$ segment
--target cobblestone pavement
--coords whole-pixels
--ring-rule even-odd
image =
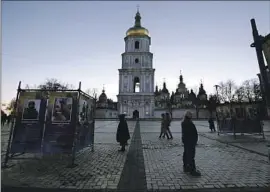
[[[143,156],[142,143],[141,141],[140,126],[137,122],[135,131],[133,135],[132,141],[127,157],[120,181],[118,185],[118,190],[125,191],[145,191],[147,190],[147,186],[145,172],[144,160]]]
[[[42,160],[35,159],[35,160],[28,159],[24,160],[11,160],[10,164],[17,164],[13,167],[8,169],[2,169],[2,185],[31,187],[52,188],[62,188],[81,189],[85,188],[90,189],[102,189],[107,188],[112,189],[116,189],[119,182],[126,158],[127,152],[123,153],[118,152],[119,146],[116,142],[115,135],[117,126],[117,122],[108,122],[96,121],[95,146],[95,151],[93,152],[88,148],[78,154],[76,158],[77,167],[71,169],[66,167],[70,158],[64,157],[56,157],[58,158],[47,157]],[[135,125],[135,121],[128,122],[131,138],[133,133]],[[27,158],[27,154],[23,156]]]
[[[156,121],[141,121],[139,126],[135,129],[135,121],[128,122],[132,140],[127,148],[127,152],[122,153],[117,151],[119,147],[115,140],[115,134],[118,122],[114,121],[97,121],[95,135],[95,151],[93,152],[88,148],[79,153],[76,158],[77,167],[71,169],[66,167],[69,159],[66,157],[60,157],[54,158],[48,157],[42,160],[13,160],[10,162],[16,165],[8,169],[2,169],[2,185],[9,186],[27,187],[28,188],[4,188],[4,191],[21,191],[24,189],[28,192],[33,191],[53,191],[52,187],[59,191],[75,190],[85,191],[139,191],[172,191],[181,189],[181,191],[219,192],[254,191],[269,191],[270,179],[270,165],[267,161],[266,157],[256,154],[201,136],[199,138],[199,143],[197,147],[196,159],[196,163],[202,173],[202,177],[198,178],[191,177],[189,174],[184,174],[182,168],[182,156],[183,148],[181,142],[181,121],[172,121],[171,130],[174,136],[174,140],[158,139],[160,128],[160,122]],[[201,134],[205,134],[209,132],[208,127],[201,125],[207,123],[203,121],[195,121],[198,130]],[[2,134],[2,143],[4,138]]]
[[[183,173],[182,166],[182,157],[183,149],[180,138],[181,138],[180,127],[181,122],[172,122],[171,129],[174,136],[174,140],[158,139],[160,128],[160,122],[140,122],[140,124],[144,157],[147,186],[148,189],[184,189],[213,188],[220,189],[218,188],[265,187],[269,187],[270,183],[270,164],[267,163],[267,158],[263,156],[248,152],[244,150],[231,146],[203,137],[199,137],[199,141],[196,154],[196,163],[203,176],[199,178],[190,177],[190,175]],[[197,125],[198,131],[206,132],[205,128]]]
[[[222,134],[218,135],[217,133],[211,133],[208,128],[208,123],[205,121],[195,121],[195,123],[198,127],[200,131],[200,135],[212,139],[219,141],[223,143],[227,143],[233,146],[241,148],[267,157],[268,155],[268,149],[267,144],[270,144],[270,125],[269,121],[264,121],[264,139],[262,135],[252,135],[248,134],[240,135],[242,134],[237,134],[236,139],[234,138],[233,134]]]

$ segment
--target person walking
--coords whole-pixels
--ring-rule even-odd
[[[210,116],[208,121],[209,123],[209,127],[211,131],[212,132],[216,132],[214,121],[213,117]]]
[[[163,137],[164,139],[166,135],[167,139],[169,139],[169,136],[167,132],[166,125],[166,120],[164,112],[162,115],[161,113],[161,130],[159,138]]]
[[[7,116],[5,112],[1,110],[1,125],[4,126],[6,122],[7,118]]]
[[[188,172],[193,176],[201,176],[201,173],[196,169],[195,160],[195,155],[196,151],[195,150],[198,140],[198,135],[197,130],[193,122],[192,121],[192,113],[189,111],[188,110],[185,114],[184,119],[181,124],[182,130],[182,141],[184,145],[183,162],[183,166],[184,172]]]
[[[122,148],[118,151],[125,151],[125,146],[127,145],[127,141],[130,139],[130,135],[127,122],[126,121],[125,116],[126,115],[123,114],[119,115],[119,117],[120,123],[119,121],[116,137],[117,142],[119,142],[121,147]]]
[[[173,139],[173,137],[170,129],[171,119],[170,114],[168,113],[166,113],[166,128],[168,133],[170,137],[169,139]]]

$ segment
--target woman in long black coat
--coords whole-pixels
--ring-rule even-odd
[[[120,120],[117,131],[116,138],[117,142],[119,142],[121,147],[122,148],[118,151],[125,151],[125,146],[127,143],[127,142],[130,138],[129,130],[128,127],[127,123],[125,119],[125,115],[119,115],[119,120]]]

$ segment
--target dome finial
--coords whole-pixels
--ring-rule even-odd
[[[139,11],[139,4],[137,7],[137,12],[135,18],[135,27],[141,27],[141,17]]]
[[[102,93],[105,93],[105,87],[103,83],[103,88]]]
[[[180,83],[183,83],[183,76],[181,70],[180,71],[180,75],[179,80],[180,78]]]
[[[141,6],[137,5],[137,13],[139,13],[139,7]]]

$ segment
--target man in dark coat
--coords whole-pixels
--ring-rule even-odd
[[[117,142],[119,142],[121,147],[122,148],[118,151],[125,151],[125,146],[127,143],[127,142],[130,138],[129,130],[128,127],[127,123],[125,119],[125,115],[123,114],[121,115],[119,115],[119,120],[120,120],[117,131],[116,138]]]
[[[189,111],[187,111],[184,117],[184,119],[181,125],[182,127],[182,141],[184,145],[183,162],[184,173],[185,172],[190,172],[191,175],[196,176],[200,176],[201,174],[197,169],[196,171],[195,158],[195,148],[197,144],[198,139],[198,135],[197,130],[195,126],[192,121],[192,113]]]
[[[216,132],[214,121],[213,117],[209,117],[208,121],[209,123],[209,127],[211,131],[212,133],[212,131]]]

